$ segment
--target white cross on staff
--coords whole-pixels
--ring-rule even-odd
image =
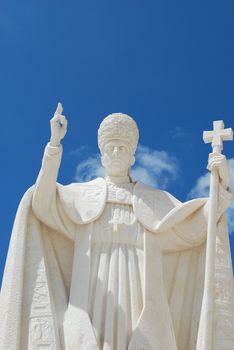
[[[201,318],[199,327],[197,347],[196,350],[213,350],[213,324],[214,302],[214,288],[215,266],[216,240],[218,209],[218,201],[219,175],[217,169],[214,168],[211,172],[210,181],[209,207],[208,216],[207,239],[205,272],[204,291],[202,303]],[[223,140],[233,140],[233,133],[231,128],[227,129],[224,129],[224,124],[222,120],[213,122],[213,131],[204,131],[203,136],[204,143],[212,143],[213,153],[217,153],[221,154],[223,147]]]

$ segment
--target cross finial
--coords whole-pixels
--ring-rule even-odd
[[[221,153],[221,152],[223,148],[223,141],[226,140],[224,141],[232,140],[233,138],[233,132],[231,128],[225,129],[224,128],[224,124],[222,120],[218,120],[220,121],[214,121],[213,124],[213,131],[204,131],[203,134],[203,139],[205,143],[212,143],[213,152],[216,152]]]

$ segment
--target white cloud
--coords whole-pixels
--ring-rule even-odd
[[[185,138],[187,139],[189,135],[187,134],[189,133],[185,132],[183,128],[179,126],[176,127],[172,130],[170,131],[170,135],[172,138],[173,139],[185,139]]]
[[[104,170],[101,164],[100,160],[100,156],[97,154],[94,155],[89,157],[85,160],[81,161],[78,166],[77,164],[75,175],[74,177],[77,182],[84,182],[89,181],[97,177],[103,177],[104,175]]]
[[[84,155],[84,151],[85,153],[90,152],[90,147],[86,145],[80,145],[82,146],[75,148],[77,149],[72,150],[69,152],[67,153],[71,156],[75,156],[79,157],[83,155]]]
[[[178,163],[177,159],[173,156],[169,155],[166,151],[162,151],[151,149],[142,145],[139,145],[137,150],[136,157],[136,163],[131,172],[131,174],[134,180],[138,180],[155,187],[163,188],[165,189],[169,183],[177,177],[179,170]]]
[[[176,158],[170,155],[165,151],[160,151],[151,149],[142,145],[139,145],[136,155],[136,163],[131,172],[131,175],[134,180],[141,181],[145,183],[153,186],[162,188],[166,188],[169,182],[175,179],[177,175],[179,170],[178,163]],[[104,176],[104,170],[101,164],[99,154],[95,154],[90,156],[85,160],[81,161],[77,167],[76,166],[75,179],[76,181],[81,182],[88,181],[96,177],[100,176]],[[70,154],[76,154],[80,155],[80,150],[79,148],[78,152],[73,152]],[[87,149],[86,147],[82,148],[81,149]]]
[[[207,172],[206,174],[198,178],[196,184],[190,191],[188,195],[189,200],[190,199],[193,198],[204,197],[208,197],[209,195],[210,174],[210,173]]]
[[[206,174],[198,178],[198,179],[195,185],[191,190],[188,195],[189,199],[193,198],[202,197],[208,197],[209,193],[209,187],[210,175],[211,174],[207,173]],[[229,227],[231,232],[234,232],[234,197],[233,199],[230,206],[230,207],[227,211],[227,215]],[[231,184],[232,192],[234,189],[234,158],[228,160],[230,172],[231,180]]]

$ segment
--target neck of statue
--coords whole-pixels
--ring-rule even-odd
[[[131,183],[130,178],[128,175],[120,176],[116,176],[106,175],[106,177],[105,178],[107,183],[118,184],[129,183],[130,181]]]

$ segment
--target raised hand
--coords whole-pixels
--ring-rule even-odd
[[[53,117],[50,121],[51,130],[51,134],[50,145],[55,147],[60,145],[60,141],[63,139],[66,134],[67,130],[67,121],[66,117],[62,115],[63,109],[62,105],[59,101],[57,108]]]

